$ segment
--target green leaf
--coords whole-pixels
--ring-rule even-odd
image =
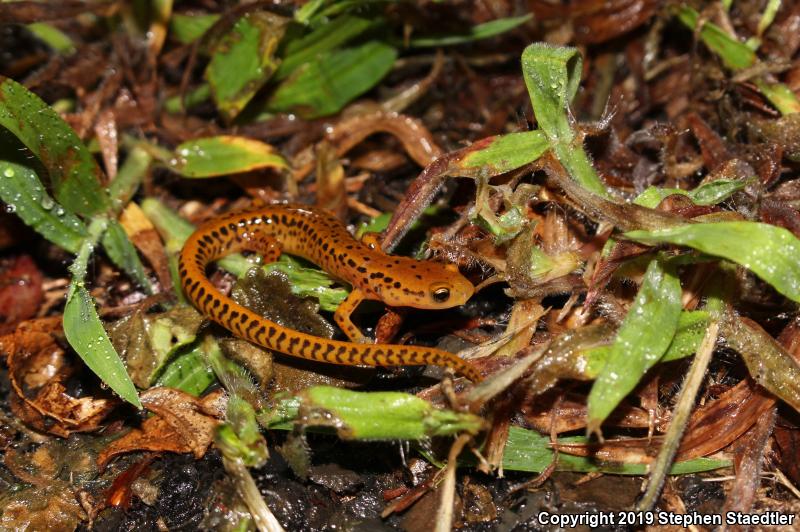
[[[748,185],[748,181],[723,179],[720,179],[704,184],[692,190],[688,191],[680,189],[668,188],[649,187],[638,196],[632,203],[650,208],[655,208],[666,198],[671,195],[680,194],[688,197],[697,205],[714,205],[725,200],[738,191],[743,189]]]
[[[498,19],[473,26],[468,32],[458,34],[448,34],[436,36],[421,37],[417,37],[410,39],[409,46],[418,48],[425,47],[436,47],[453,45],[476,41],[496,36],[511,30],[525,23],[533,18],[532,14]]]
[[[331,288],[335,281],[328,273],[315,267],[304,266],[298,261],[286,255],[281,255],[278,261],[264,266],[267,272],[276,270],[284,272],[287,276],[290,283],[292,293],[304,297],[314,297],[318,300],[322,309],[331,312],[335,311],[348,294],[348,290],[341,288]]]
[[[648,369],[661,359],[674,338],[681,311],[681,287],[677,276],[657,258],[651,260],[636,298],[618,331],[617,336],[612,346],[606,363],[592,386],[588,400],[588,420],[587,429],[591,432],[597,432],[600,425],[626,395],[634,389]]]
[[[745,43],[739,42],[720,27],[710,22],[704,21],[699,33],[701,39],[711,51],[720,57],[727,68],[736,71],[744,70],[755,65],[758,59],[753,49],[760,45],[760,38],[756,38],[752,41],[754,48]],[[758,88],[783,115],[800,112],[800,101],[789,87],[781,83],[769,83],[762,78],[757,78],[753,81]],[[684,5],[677,9],[677,14],[680,21],[689,28],[695,30],[700,19],[698,12],[692,8]],[[769,24],[774,16],[775,2],[770,1],[760,24],[760,33],[762,24]]]
[[[716,54],[721,58],[727,67],[736,70],[748,68],[754,64],[757,59],[756,54],[747,45],[736,40],[729,35],[720,27],[710,22],[704,22],[699,34],[702,41]],[[693,31],[696,27],[700,18],[698,12],[685,5],[678,8],[678,17],[681,22]]]
[[[0,124],[13,134],[38,157],[48,173],[51,187],[56,200],[67,209],[84,217],[107,211],[111,208],[110,198],[100,184],[103,173],[91,154],[68,124],[61,119],[56,112],[37,96],[13,80],[0,76]]]
[[[215,14],[199,14],[193,15],[173,14],[170,20],[170,32],[172,36],[182,44],[188,44],[199,38],[218,21],[221,15]]]
[[[152,287],[148,278],[145,272],[144,267],[135,248],[122,227],[116,220],[111,220],[105,233],[102,239],[102,244],[108,256],[116,265],[122,269],[140,286],[145,289],[147,293],[152,293]]]
[[[278,65],[274,55],[285,30],[288,20],[266,11],[254,11],[240,18],[226,35],[222,37],[213,52],[205,74],[218,109],[226,119],[231,120],[238,115],[259,89],[263,86],[276,70]]]
[[[523,52],[522,61],[523,76],[533,105],[534,112],[540,129],[545,133],[556,156],[573,179],[584,188],[597,195],[608,196],[606,188],[594,169],[582,145],[576,142],[576,136],[569,118],[569,103],[576,93],[580,82],[582,59],[577,49],[566,47],[556,47],[543,43],[535,43],[528,46]]]
[[[107,329],[115,350],[124,355],[130,377],[139,388],[148,388],[161,372],[166,364],[180,351],[195,341],[198,330],[204,318],[192,307],[187,305],[177,305],[164,312],[144,314],[140,312],[131,314],[109,324]]]
[[[116,209],[121,210],[132,199],[141,183],[149,168],[153,158],[151,154],[144,148],[138,145],[130,149],[126,158],[113,181],[109,184],[108,192]]]
[[[398,52],[392,47],[378,41],[370,41],[356,48],[342,49],[321,54],[298,69],[275,90],[268,102],[269,109],[278,112],[294,112],[303,118],[308,119],[335,114],[351,101],[372,88],[391,70]]]
[[[677,360],[695,354],[704,336],[710,320],[710,315],[708,311],[704,310],[698,310],[696,311],[682,311],[679,318],[676,332],[669,347],[659,362],[667,362]]]
[[[512,426],[509,430],[508,439],[503,454],[503,469],[538,473],[546,470],[552,463],[554,455],[549,438],[534,431]],[[645,475],[648,470],[648,464],[634,464],[605,462],[589,457],[575,456],[563,453],[559,453],[556,470],[579,472],[599,472],[623,475]],[[706,458],[699,458],[673,464],[670,473],[674,475],[696,473],[731,466],[731,461]],[[563,444],[590,443],[586,437],[558,438],[558,443]]]
[[[681,359],[692,355],[696,352],[703,338],[710,319],[709,311],[703,310],[695,311],[681,311],[676,331],[668,349],[658,362],[668,362]],[[579,375],[582,368],[583,377],[587,379],[595,379],[602,371],[611,353],[612,345],[603,345],[585,351],[583,359],[576,359],[577,364],[573,371]]]
[[[174,114],[182,113],[184,110],[184,104],[187,109],[206,101],[211,97],[211,91],[210,87],[206,82],[187,92],[182,99],[180,94],[167,99],[164,105],[164,109],[169,113]]]
[[[69,343],[90,369],[107,385],[123,399],[140,409],[142,408],[135,388],[122,361],[114,349],[99,318],[92,298],[82,283],[73,280],[68,293],[63,319],[64,332]]]
[[[75,52],[75,45],[70,37],[51,24],[38,22],[31,23],[26,26],[28,30],[32,32],[35,36],[57,52],[64,55],[69,55]]]
[[[284,57],[278,69],[273,78],[279,81],[285,79],[301,65],[314,59],[322,54],[333,50],[378,24],[377,20],[367,20],[359,17],[344,15],[321,25],[310,33],[302,37],[290,40],[286,45],[283,52]]]
[[[288,168],[288,164],[275,150],[271,145],[255,140],[243,137],[233,136],[217,136],[196,139],[183,143],[176,148],[175,157],[168,162],[168,166],[174,171],[186,177],[197,178],[213,177],[250,171],[265,168],[274,168],[281,169]]]
[[[459,175],[473,176],[480,172],[488,172],[492,175],[496,175],[520,168],[537,160],[550,146],[547,136],[540,130],[520,132],[486,138],[478,141],[465,150],[465,154],[454,164]]]
[[[800,112],[800,101],[794,91],[786,85],[782,83],[768,83],[762,79],[758,79],[753,82],[762,93],[775,107],[784,116],[791,114]]]
[[[436,436],[452,435],[463,431],[476,433],[483,428],[484,422],[480,417],[472,414],[434,408],[432,404],[411,394],[396,392],[358,392],[327,386],[315,386],[300,393],[301,400],[299,415],[303,423],[310,426],[334,427],[341,439],[376,440],[414,440]]]
[[[215,376],[213,371],[206,362],[199,344],[195,344],[191,349],[179,355],[167,365],[162,374],[157,380],[156,385],[178,389],[197,397],[215,381]]]
[[[726,222],[688,224],[652,231],[634,231],[623,234],[626,238],[647,244],[666,243],[690,247],[712,256],[721,257],[743,266],[774,287],[777,291],[796,302],[800,302],[800,241],[789,231],[783,228],[763,223],[744,221],[730,221]]]
[[[73,214],[54,201],[45,189],[35,172],[27,166],[7,161],[0,161],[0,198],[21,218],[24,223],[61,248],[72,253],[77,253],[87,233],[85,225]]]

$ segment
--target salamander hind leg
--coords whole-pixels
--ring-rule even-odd
[[[363,294],[360,290],[353,288],[347,298],[339,305],[334,314],[334,319],[338,325],[346,335],[351,342],[358,343],[370,343],[370,341],[351,320],[351,314],[365,298]]]

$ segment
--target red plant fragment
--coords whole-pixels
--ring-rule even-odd
[[[0,262],[0,322],[12,323],[31,318],[35,315],[43,299],[43,291],[42,286],[43,276],[33,260],[29,255],[20,255]]]

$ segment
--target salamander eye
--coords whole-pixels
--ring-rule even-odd
[[[441,303],[445,302],[449,299],[450,295],[450,290],[445,287],[441,287],[433,290],[432,295],[435,302]]]

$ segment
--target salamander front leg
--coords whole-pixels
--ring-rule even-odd
[[[363,293],[354,287],[347,298],[339,305],[334,314],[334,320],[346,335],[351,342],[358,343],[371,343],[369,339],[365,336],[351,320],[350,317],[352,313],[365,298]]]

